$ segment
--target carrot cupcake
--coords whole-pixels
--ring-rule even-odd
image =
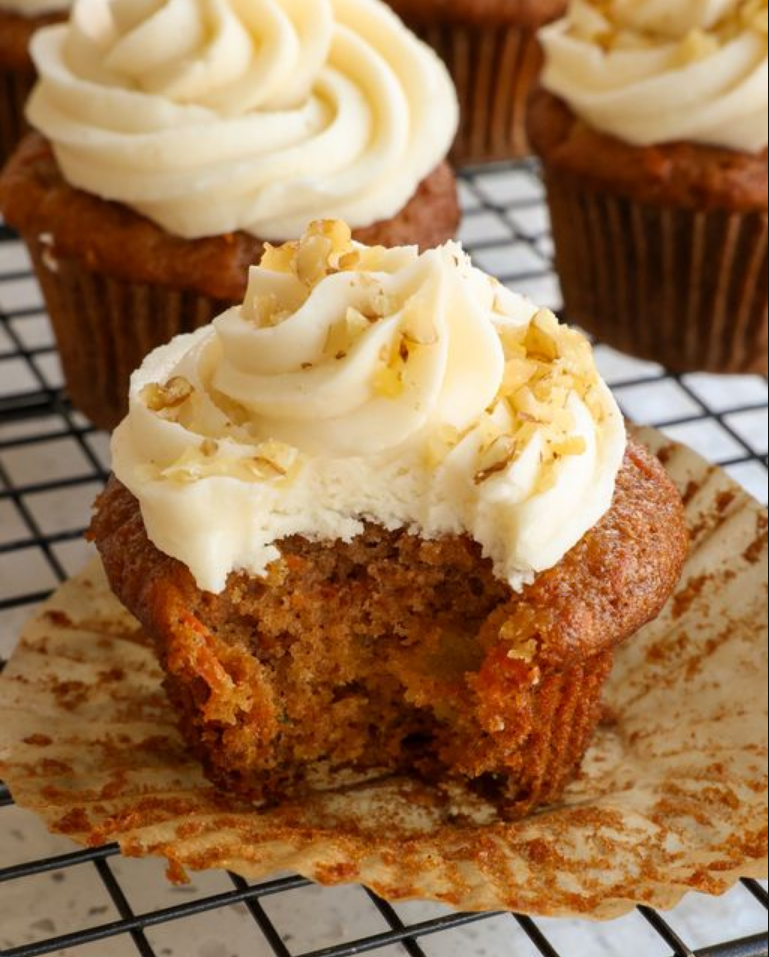
[[[561,16],[566,8],[566,0],[389,0],[390,4],[411,28],[433,46],[447,64],[458,91],[461,107],[460,130],[451,156],[457,163],[468,164],[508,159],[528,155],[529,149],[526,131],[527,101],[541,69],[542,57],[536,34],[539,28]]]
[[[315,223],[300,242],[269,250],[252,272],[245,301],[202,329],[152,353],[132,379],[129,415],[112,438],[115,475],[98,504],[92,530],[114,590],[154,640],[182,729],[217,784],[260,801],[273,801],[372,773],[410,773],[442,782],[473,781],[514,817],[557,798],[578,767],[600,714],[600,694],[617,645],[658,613],[680,575],[687,545],[681,501],[657,460],[627,440],[621,413],[597,373],[588,341],[474,268],[455,243],[420,254],[416,247],[372,248],[354,244],[344,223]]]
[[[767,372],[767,167],[768,120],[767,0],[729,0],[657,2],[653,0],[575,0],[566,18],[541,32],[547,63],[529,115],[532,144],[543,160],[567,316],[621,350],[658,361],[677,371]]]
[[[29,51],[29,45],[34,32],[42,27],[65,17],[72,0],[0,0],[0,169],[6,161],[21,138],[26,127],[24,116],[24,106],[34,84],[36,76],[34,67]]]
[[[456,183],[444,160],[457,128],[457,104],[450,78],[435,54],[412,35],[381,0],[272,1],[252,7],[226,0],[210,9],[192,0],[151,6],[120,0],[76,0],[70,24],[44,29],[33,40],[32,53],[42,79],[29,104],[28,117],[41,133],[24,142],[0,181],[0,201],[6,219],[22,233],[31,250],[57,333],[69,390],[75,404],[100,426],[112,427],[125,411],[128,377],[149,350],[179,333],[192,330],[244,296],[248,265],[258,260],[266,242],[298,235],[312,218],[344,214],[361,240],[377,243],[414,243],[426,249],[454,235],[458,221]]]

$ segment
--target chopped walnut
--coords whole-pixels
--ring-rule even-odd
[[[298,454],[296,449],[283,443],[273,440],[269,440],[261,444],[256,451],[256,455],[245,463],[247,467],[257,478],[271,478],[288,476],[291,470],[296,463]]]
[[[191,383],[185,378],[181,376],[172,377],[165,385],[154,383],[148,385],[142,390],[141,398],[147,408],[154,412],[161,413],[165,411],[179,408],[193,395],[194,389]]]
[[[354,247],[350,227],[340,220],[324,220],[311,223],[304,235],[298,242],[287,243],[279,247],[266,245],[261,264],[266,269],[296,275],[310,290],[329,275],[342,270],[356,267],[361,255]]]
[[[743,5],[740,11],[740,20],[742,25],[759,33],[766,37],[769,35],[769,5],[766,0],[748,0]]]
[[[404,316],[403,335],[407,343],[420,346],[428,346],[435,345],[438,341],[438,332],[433,317],[427,309],[420,308],[420,304],[416,303],[410,309],[408,305]]]
[[[675,64],[684,66],[695,63],[708,58],[720,49],[719,39],[715,34],[707,33],[699,28],[690,32],[680,44],[675,54]]]
[[[516,440],[510,435],[505,434],[498,437],[486,448],[481,451],[478,460],[478,470],[475,475],[474,480],[477,485],[482,484],[493,476],[506,470],[514,460],[517,449]]]

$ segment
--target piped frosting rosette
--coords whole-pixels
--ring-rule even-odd
[[[286,238],[300,234],[310,220],[332,214],[345,217],[353,227],[364,227],[397,214],[447,153],[457,128],[458,104],[448,73],[434,53],[411,34],[382,0],[105,0],[76,0],[70,24],[42,30],[31,47],[41,80],[28,108],[31,122],[51,140],[64,175],[75,187],[130,206],[178,236],[193,238],[244,230],[262,238]]]
[[[547,62],[542,81],[547,89],[566,101],[575,113],[594,127],[634,145],[650,145],[674,141],[688,141],[748,152],[761,152],[769,143],[767,29],[767,0],[574,0],[566,17],[541,32]]]
[[[159,549],[187,564],[202,589],[220,592],[232,570],[262,575],[279,556],[279,540],[296,533],[313,540],[352,539],[368,520],[390,529],[410,528],[429,538],[447,534],[469,534],[482,545],[500,577],[518,589],[558,561],[609,509],[626,442],[622,415],[597,372],[587,340],[476,269],[456,243],[420,255],[415,248],[384,249],[353,244],[349,228],[340,222],[315,223],[300,242],[268,250],[260,266],[252,268],[246,300],[197,333],[179,338],[150,355],[132,381],[129,416],[114,435],[115,474],[139,499],[148,535]]]

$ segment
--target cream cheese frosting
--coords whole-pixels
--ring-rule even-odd
[[[191,239],[243,230],[263,239],[285,239],[299,235],[311,219],[341,215],[355,228],[391,218],[405,206],[421,182],[444,159],[458,127],[458,103],[448,72],[434,52],[417,39],[381,0],[104,0],[75,0],[71,23],[42,30],[32,42],[32,52],[41,80],[28,108],[29,120],[51,140],[64,176],[73,186],[132,207],[175,235]]]
[[[202,589],[220,593],[233,570],[261,576],[280,555],[279,541],[294,534],[317,540],[354,538],[369,521],[389,529],[408,528],[427,538],[467,533],[480,543],[498,575],[517,590],[560,560],[609,509],[627,441],[622,415],[596,370],[590,346],[584,337],[474,268],[460,246],[453,243],[420,255],[416,248],[370,248],[351,243],[349,227],[339,222],[314,223],[300,242],[268,250],[260,266],[252,268],[246,300],[198,332],[178,338],[151,354],[131,381],[130,412],[113,437],[114,473],[138,498],[149,537],[160,550],[186,564]]]
[[[6,11],[19,14],[30,18],[47,14],[68,11],[72,4],[72,0],[0,0],[0,11]]]
[[[547,57],[542,82],[548,90],[565,100],[576,114],[597,129],[635,145],[645,146],[675,141],[687,141],[753,153],[761,152],[769,142],[769,73],[767,53],[767,0],[574,0],[565,18],[542,30],[541,37]]]

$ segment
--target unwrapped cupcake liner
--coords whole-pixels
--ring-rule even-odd
[[[533,28],[515,25],[506,26],[498,24],[479,25],[444,22],[430,25],[410,24],[436,51],[448,66],[458,93],[461,111],[460,130],[451,155],[454,162],[461,165],[503,160],[528,155],[530,151],[526,131],[527,102],[542,67],[542,53]]]
[[[704,371],[728,373],[767,373],[768,319],[768,295],[767,214],[763,212],[731,212],[723,209],[701,210],[655,205],[612,193],[593,190],[554,169],[545,171],[558,268],[563,290],[565,316],[621,351],[658,362],[675,371]]]
[[[155,284],[135,283],[117,279],[90,269],[77,259],[61,257],[54,250],[50,237],[24,235],[42,289],[56,337],[68,393],[74,405],[99,428],[112,430],[126,414],[130,377],[150,351],[168,342],[177,335],[190,332],[208,323],[232,304],[193,291],[176,289]]]
[[[512,910],[525,913],[612,919],[641,904],[670,909],[690,890],[722,894],[740,878],[767,876],[767,514],[722,472],[689,451],[646,429],[639,437],[659,453],[685,499],[693,547],[677,592],[661,617],[620,648],[604,699],[606,713],[579,775],[558,802],[521,821],[504,821],[493,803],[459,785],[440,787],[406,777],[330,778],[325,792],[264,811],[214,789],[184,746],[161,684],[162,674],[146,637],[111,593],[98,561],[62,588],[26,628],[20,645],[0,680],[0,771],[18,804],[39,814],[51,829],[89,846],[117,840],[126,855],[166,857],[173,877],[182,880],[185,869],[225,868],[253,880],[292,870],[327,885],[361,882],[392,901],[421,897],[471,911]]]
[[[8,159],[27,129],[25,117],[25,105],[34,85],[36,77],[31,69],[0,69],[0,170]]]

